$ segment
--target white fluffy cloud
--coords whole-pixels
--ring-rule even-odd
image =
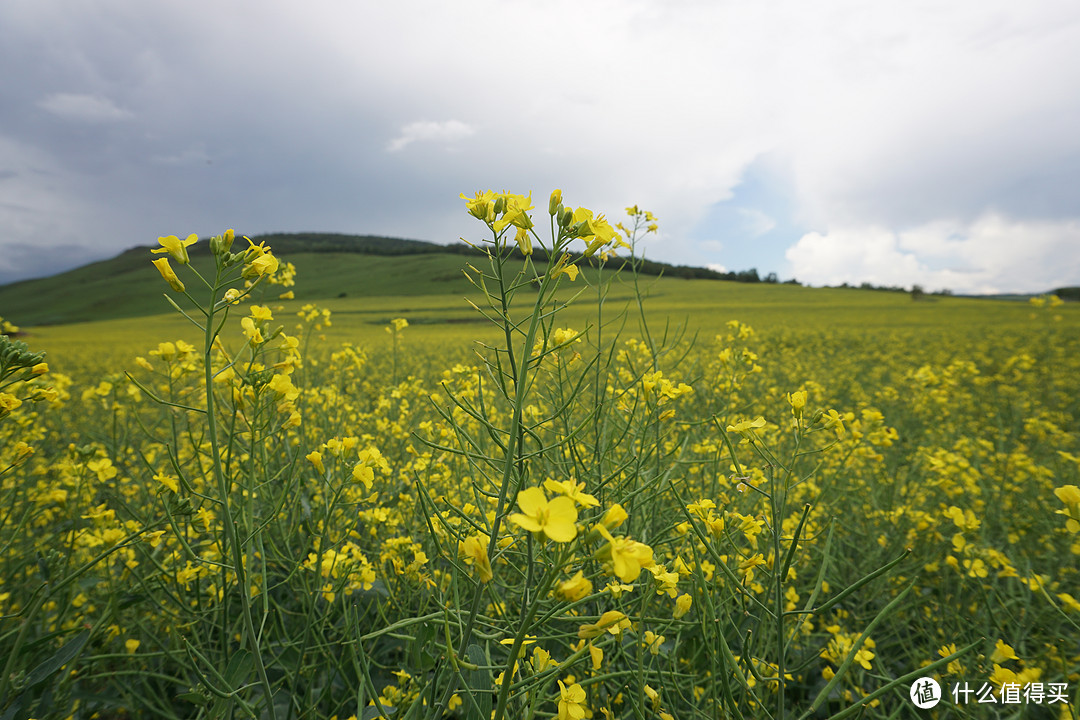
[[[994,213],[987,213],[970,223],[938,221],[900,232],[878,226],[836,227],[827,232],[806,234],[787,251],[787,257],[803,282],[827,285],[870,283],[889,286],[919,284],[928,289],[945,289],[967,293],[1042,292],[1073,283],[1080,277],[1080,221],[1014,221]]]
[[[444,145],[453,143],[475,134],[475,129],[468,124],[455,120],[449,120],[444,122],[422,121],[410,123],[402,127],[399,135],[390,142],[387,147],[387,152],[398,152],[414,142],[432,142]]]

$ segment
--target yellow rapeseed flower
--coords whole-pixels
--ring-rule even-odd
[[[550,654],[540,646],[535,646],[533,650],[530,662],[534,673],[540,673],[550,667],[557,666],[559,663],[552,658]]]
[[[1080,487],[1073,485],[1065,485],[1054,490],[1055,496],[1066,506],[1064,510],[1057,511],[1057,513],[1067,516],[1066,527],[1071,532],[1080,533]]]
[[[161,258],[151,262],[158,270],[162,276],[169,284],[172,288],[178,292],[182,292],[186,289],[184,283],[180,280],[172,269],[167,258]]]
[[[477,192],[474,198],[470,198],[462,193],[460,197],[466,200],[467,212],[483,222],[490,223],[495,220],[494,204],[495,194],[493,191],[489,190],[484,192]]]
[[[572,264],[565,264],[560,262],[552,272],[552,278],[565,274],[572,281],[576,281],[579,273],[579,270],[577,266]]]
[[[373,468],[366,464],[362,463],[358,463],[352,470],[352,477],[355,482],[364,484],[365,488],[369,490],[373,487],[374,477],[374,472]]]
[[[590,644],[589,647],[592,669],[595,671],[600,671],[604,654],[602,649]]]
[[[162,473],[156,474],[153,478],[159,482],[174,493],[177,493],[179,489],[178,480],[173,476]]]
[[[530,487],[518,494],[518,505],[522,512],[512,514],[509,518],[520,527],[530,532],[542,533],[555,542],[571,542],[576,536],[577,508],[569,497],[561,496],[548,501],[540,487]]]
[[[807,391],[798,391],[789,395],[788,399],[791,406],[793,415],[797,418],[801,418],[807,399]]]
[[[628,519],[628,515],[624,508],[619,504],[615,503],[607,510],[601,520],[601,525],[608,530],[612,530],[620,526]]]
[[[242,276],[247,278],[256,277],[261,277],[265,275],[271,275],[277,271],[279,263],[276,257],[271,254],[267,253],[256,258],[244,268]]]
[[[9,393],[4,392],[0,392],[0,417],[2,417],[21,406],[22,402],[19,398]]]
[[[1068,610],[1076,613],[1080,613],[1080,602],[1070,594],[1066,593],[1060,593],[1056,596]]]
[[[764,418],[760,416],[752,421],[748,420],[744,420],[732,425],[727,425],[726,432],[733,432],[748,437],[752,436],[752,430],[761,428],[765,426],[766,422]]]
[[[244,254],[245,266],[242,272],[242,278],[253,278],[271,275],[277,271],[279,266],[279,261],[272,253],[270,248],[266,247],[264,241],[257,245],[247,237],[249,247]]]
[[[599,502],[593,495],[583,492],[586,483],[576,483],[572,480],[561,481],[557,481],[553,479],[548,479],[544,481],[544,487],[551,492],[560,494],[573,500],[575,503],[584,507],[594,507],[599,506]]]
[[[533,209],[531,193],[527,196],[505,193],[500,196],[505,207],[502,218],[493,223],[494,232],[500,232],[508,226],[512,225],[520,229],[528,230],[534,226],[526,211]]]
[[[990,662],[994,664],[999,664],[1008,660],[1014,660],[1018,659],[1014,649],[1002,640],[998,639],[995,645],[995,649],[991,655]]]
[[[167,253],[177,261],[182,264],[187,264],[190,262],[187,247],[194,244],[198,239],[198,234],[191,234],[184,240],[180,240],[177,236],[173,235],[158,238],[158,242],[163,246],[154,250],[150,251],[155,254]]]
[[[834,409],[829,409],[823,420],[823,428],[827,429],[834,428],[838,438],[843,437],[845,433],[845,427],[843,422],[846,416],[840,414]]]
[[[565,599],[571,601],[579,600],[587,596],[592,593],[593,587],[591,581],[584,577],[583,572],[579,570],[573,577],[568,580],[561,582],[558,587],[558,593]]]
[[[647,545],[625,537],[613,537],[604,525],[599,525],[596,529],[609,542],[596,553],[597,558],[608,564],[611,572],[624,582],[633,582],[638,578],[643,568],[653,564],[653,549]]]
[[[643,639],[643,643],[647,647],[651,654],[655,656],[659,654],[660,649],[665,640],[665,635],[658,635],[650,630],[645,632]]]
[[[672,616],[676,619],[683,617],[691,608],[693,600],[689,594],[682,594],[676,600],[676,606]]]
[[[561,680],[557,682],[560,689],[560,697],[558,705],[558,720],[581,720],[585,715],[585,709],[586,693],[580,684],[573,683],[568,689]]]
[[[493,577],[493,572],[487,550],[487,537],[480,535],[472,535],[459,543],[458,555],[461,560],[474,567],[481,582],[485,583],[490,581]]]
[[[257,321],[268,321],[273,320],[272,312],[269,307],[257,305],[251,305],[250,308],[252,318]]]
[[[595,624],[584,624],[579,627],[578,635],[579,639],[591,639],[600,636],[606,632],[615,635],[620,634],[623,630],[631,628],[631,623],[624,613],[615,610],[603,613]]]
[[[241,324],[243,328],[243,333],[248,339],[252,347],[261,344],[264,340],[260,329],[251,317],[246,317],[241,320]]]
[[[323,462],[321,453],[317,451],[313,451],[304,457],[310,462],[320,475],[324,475],[326,471]]]
[[[651,701],[654,711],[658,711],[660,707],[660,696],[658,692],[647,683],[644,687],[644,691],[646,695]]]
[[[528,230],[524,228],[518,228],[515,237],[515,241],[520,251],[525,255],[532,255],[533,249],[530,235]]]

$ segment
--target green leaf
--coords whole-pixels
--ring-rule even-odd
[[[251,674],[254,663],[253,657],[250,651],[245,650],[241,650],[232,656],[224,675],[229,687],[230,692],[244,685],[246,680]]]
[[[82,650],[90,636],[90,630],[83,630],[63,646],[51,657],[40,664],[29,673],[26,679],[26,687],[33,687],[43,682],[58,671],[65,665],[73,660]]]
[[[176,699],[185,701],[195,705],[205,707],[209,702],[211,698],[204,694],[196,691],[190,691],[176,696]]]
[[[481,647],[477,644],[470,644],[466,651],[466,656],[469,662],[479,667],[475,670],[469,672],[467,680],[468,684],[467,692],[469,696],[466,720],[487,720],[491,717],[494,692],[490,670],[485,667],[489,662]]]

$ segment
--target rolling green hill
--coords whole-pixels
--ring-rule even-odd
[[[382,297],[460,297],[474,290],[462,272],[467,262],[478,262],[478,251],[462,243],[446,246],[417,240],[324,233],[279,233],[254,237],[272,247],[276,256],[295,265],[298,271],[294,291],[297,302]],[[51,277],[26,280],[0,286],[0,316],[19,326],[41,326],[148,316],[170,311],[162,296],[167,288],[151,264],[150,247],[135,247],[107,260],[99,261]],[[749,288],[741,283],[761,283],[756,270],[722,274],[702,268],[672,265],[645,260],[640,271],[647,275],[664,275],[669,279],[741,281],[710,286],[709,296],[739,296]],[[192,265],[206,275],[213,266],[206,241],[191,246]],[[1080,298],[1078,288],[1062,288],[1058,294],[1069,299]],[[268,286],[262,296],[267,300],[275,298],[281,289]],[[539,248],[532,258],[540,265],[547,258]],[[860,293],[860,303],[870,296]],[[587,274],[586,262],[578,262]]]
[[[463,243],[447,246],[422,241],[382,237],[307,232],[260,235],[252,239],[266,243],[280,259],[293,263],[298,271],[294,294],[300,300],[352,297],[443,295],[466,295],[472,287],[461,272],[467,262],[476,261],[480,253]],[[109,260],[98,261],[51,277],[26,280],[0,286],[0,316],[22,327],[148,316],[168,309],[161,297],[166,289],[159,275],[152,269],[150,247],[134,247]],[[645,274],[684,278],[758,281],[757,271],[721,274],[702,268],[669,265],[645,260],[640,270]],[[213,265],[206,241],[191,246],[192,265],[205,275]],[[532,257],[539,265],[546,261],[546,254],[538,248]]]
[[[463,294],[471,287],[462,272],[468,257],[433,243],[389,238],[306,233],[259,236],[256,240],[266,242],[282,260],[292,262],[298,269],[294,292],[297,299],[310,300],[353,296]],[[162,296],[167,287],[151,265],[150,247],[136,247],[110,258],[50,277],[27,280],[0,286],[0,316],[20,326],[46,325],[144,316],[168,311]],[[207,244],[202,241],[191,248],[192,265],[205,275],[213,268]]]

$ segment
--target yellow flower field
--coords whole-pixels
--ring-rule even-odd
[[[287,296],[292,270],[269,249],[226,234],[211,239],[217,275],[201,277],[187,260],[190,238],[163,237],[154,261],[177,312],[171,317],[39,329],[20,339],[8,322],[0,354],[0,718],[558,718],[1079,717],[1080,653],[1080,313],[1050,296],[1027,304],[955,299],[914,303],[906,296],[838,290],[731,288],[723,302],[702,300],[703,284],[639,277],[633,251],[657,219],[634,206],[620,224],[553,196],[537,213],[532,197],[487,191],[464,197],[487,256],[465,268],[478,291],[469,299],[414,299],[407,318],[384,298],[385,323],[362,323],[358,299],[312,305]],[[946,690],[936,710],[916,711],[908,691],[926,676]],[[991,705],[948,693],[958,682],[999,700]],[[446,322],[446,302],[455,302],[476,323]],[[534,246],[551,252],[550,264],[532,263]],[[1038,687],[1023,706],[1003,700]],[[525,253],[524,271],[508,260],[514,248]]]

